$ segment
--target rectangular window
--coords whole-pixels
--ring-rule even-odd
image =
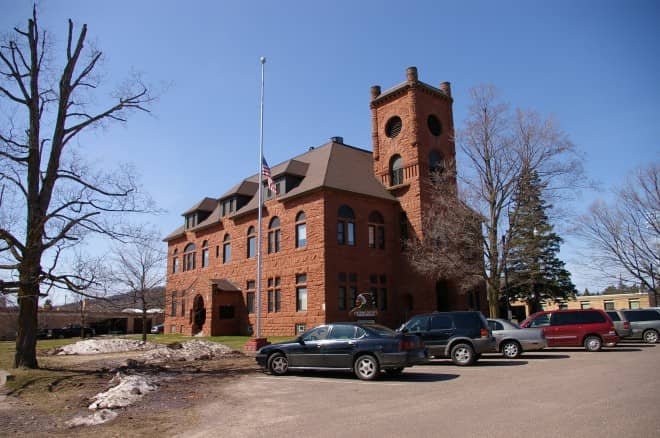
[[[308,296],[307,293],[306,278],[306,274],[300,274],[296,276],[296,311],[301,312],[307,311],[307,300]]]
[[[175,325],[171,325],[170,329],[170,333],[177,333],[177,326]]]
[[[345,242],[344,227],[344,223],[340,221],[338,224],[337,234],[338,244],[343,245]]]
[[[255,314],[255,291],[254,293],[255,285],[255,280],[248,280],[246,288],[247,291],[246,296],[246,305],[248,314]]]
[[[591,309],[591,303],[588,301],[584,301],[580,302],[581,309]]]
[[[247,304],[246,303],[248,314],[254,314],[255,312],[255,294],[252,292],[247,292],[246,296]]]
[[[615,310],[615,306],[614,301],[604,301],[604,309],[607,310]]]
[[[226,264],[230,262],[231,256],[231,244],[229,243],[224,243],[223,246],[223,264]]]
[[[209,259],[209,255],[208,248],[206,248],[202,250],[202,267],[208,267]]]
[[[347,245],[352,246],[356,245],[355,244],[355,224],[351,222],[347,222]]]
[[[387,292],[387,288],[381,287],[380,289],[378,301],[379,305],[379,309],[384,311],[387,310],[388,305]]]
[[[302,334],[305,330],[306,327],[304,323],[299,323],[295,325],[295,331],[296,335],[298,335]]]
[[[400,234],[402,249],[406,248],[405,247],[405,244],[408,239],[408,220],[406,212],[401,212],[400,215]]]
[[[249,237],[247,243],[247,258],[251,258],[255,257],[256,253],[256,238],[254,237]]]
[[[216,253],[215,257],[218,258],[219,256],[219,246],[216,246]]]
[[[182,291],[181,294],[181,311],[180,316],[183,317],[185,316],[185,291]]]
[[[629,299],[629,309],[639,309],[640,307],[640,300],[638,299]]]
[[[371,249],[376,247],[376,226],[374,225],[369,225],[368,228],[368,245]]]
[[[568,304],[566,303],[560,303],[558,306],[560,311],[561,310],[568,309]]]
[[[300,224],[296,225],[296,246],[297,248],[301,248],[306,247],[306,224],[302,223],[304,224]]]
[[[280,277],[275,277],[275,286],[274,293],[275,297],[274,302],[274,311],[276,312],[280,312],[281,310],[281,298],[280,281]]]
[[[174,317],[176,316],[177,308],[177,303],[176,294],[178,294],[174,291],[172,292],[171,293],[171,311],[170,316]]]
[[[274,277],[268,278],[268,312],[281,312],[281,300],[280,281],[280,277]]]
[[[179,257],[175,257],[173,258],[172,269],[172,273],[176,273],[179,271],[178,258]]]
[[[346,294],[347,288],[346,290],[346,285],[340,285],[338,291],[338,310],[346,310],[346,300],[347,296]]]

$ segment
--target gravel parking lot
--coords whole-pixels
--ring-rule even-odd
[[[215,435],[227,437],[295,436],[316,437],[399,437],[404,436],[427,437],[656,437],[660,436],[660,381],[658,377],[660,347],[655,345],[628,343],[597,353],[588,353],[581,349],[553,349],[523,355],[520,359],[507,360],[497,356],[486,356],[474,367],[458,367],[445,360],[435,361],[430,364],[407,369],[399,378],[384,377],[374,382],[363,382],[348,374],[298,373],[280,377],[262,374],[244,376],[227,385],[221,399],[199,407],[196,423],[184,435],[200,437]]]

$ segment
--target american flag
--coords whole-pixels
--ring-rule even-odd
[[[267,163],[265,157],[262,157],[262,175],[266,177],[268,186],[269,189],[272,193],[277,194],[277,190],[274,182],[271,175],[271,171],[270,168]]]

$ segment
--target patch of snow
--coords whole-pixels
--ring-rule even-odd
[[[92,397],[93,403],[88,406],[90,410],[121,408],[132,405],[149,392],[156,391],[158,387],[157,379],[140,375],[125,375],[118,373],[109,383],[117,385],[108,390]]]
[[[107,409],[103,409],[92,414],[88,416],[78,416],[66,422],[66,425],[70,427],[89,426],[101,424],[110,421],[114,419],[118,416],[117,412]]]
[[[147,362],[152,361],[160,361],[164,360],[175,361],[184,361],[207,360],[216,357],[237,353],[233,349],[225,345],[205,340],[199,340],[195,339],[178,344],[169,345],[165,348],[160,348],[151,350],[144,353],[143,357]]]
[[[55,353],[58,355],[83,355],[120,352],[137,351],[142,351],[151,350],[155,348],[162,348],[163,346],[158,344],[129,339],[113,338],[107,339],[90,339],[84,340],[58,348]]]

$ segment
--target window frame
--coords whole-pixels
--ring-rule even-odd
[[[405,182],[403,169],[404,169],[403,159],[400,154],[396,154],[391,157],[389,167],[390,186],[397,186],[402,184]]]
[[[296,215],[295,224],[295,248],[305,248],[307,245],[307,236],[306,217],[305,213],[302,211]],[[305,234],[304,235],[304,238],[301,238],[301,234]]]
[[[256,241],[256,230],[254,226],[250,226],[247,233],[246,258],[250,259],[256,257],[256,251],[257,253],[256,246],[257,242]]]

